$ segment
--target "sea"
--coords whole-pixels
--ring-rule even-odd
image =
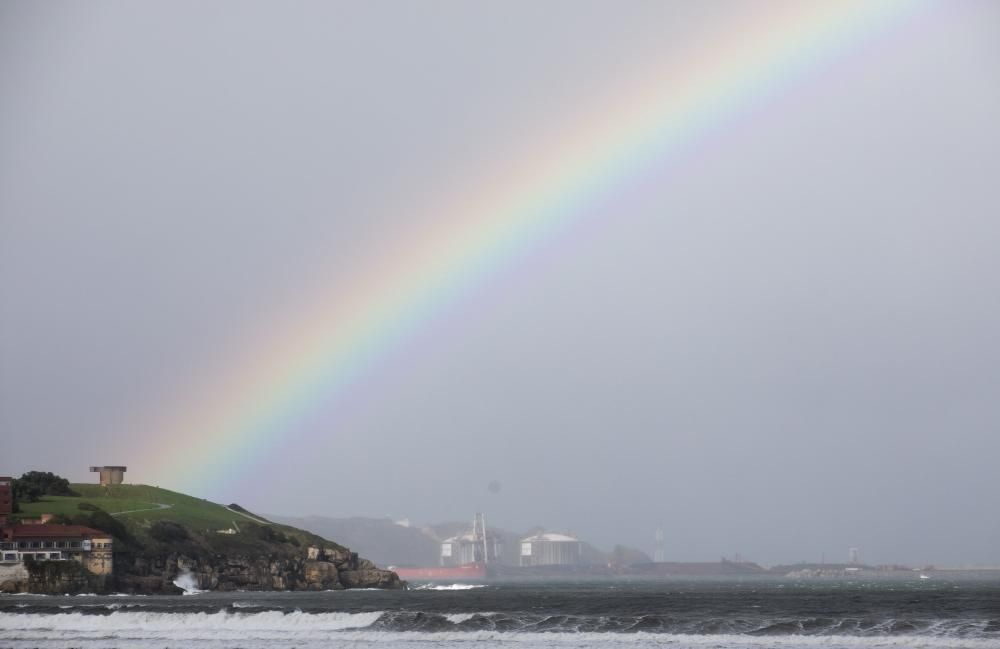
[[[845,648],[878,647],[1000,649],[1000,582],[938,580],[869,581],[747,579],[736,581],[713,580],[693,581],[417,585],[406,591],[353,590],[324,592],[199,592],[178,596],[93,595],[43,596],[25,594],[0,596],[0,648],[287,648],[368,647],[376,643],[419,649],[511,647],[622,648]]]

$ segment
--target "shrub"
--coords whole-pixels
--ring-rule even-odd
[[[69,522],[73,524],[87,526],[107,533],[111,535],[118,541],[130,545],[135,545],[135,538],[130,534],[124,524],[120,521],[101,509],[97,509],[96,511],[92,511],[88,514],[78,514],[70,518]]]
[[[271,543],[289,543],[289,539],[284,533],[273,528],[274,527],[255,524],[247,524],[244,529],[247,535]]]
[[[150,536],[156,540],[165,543],[172,544],[184,542],[190,539],[190,535],[187,529],[181,525],[172,521],[164,520],[154,522],[149,530]]]

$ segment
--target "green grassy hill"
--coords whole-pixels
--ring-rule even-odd
[[[81,513],[80,504],[93,505],[113,515],[124,523],[150,523],[160,520],[169,520],[199,531],[226,529],[233,527],[234,521],[239,524],[263,519],[234,512],[221,505],[165,489],[143,485],[118,485],[107,487],[91,484],[72,484],[72,489],[82,495],[80,497],[44,496],[37,502],[21,504],[22,516],[37,516],[44,513],[59,514],[70,516]]]
[[[20,502],[21,517],[35,517],[45,514],[57,515],[57,521],[89,525],[113,534],[125,544],[119,547],[123,550],[157,553],[169,547],[183,548],[194,555],[206,552],[229,553],[271,553],[300,554],[309,545],[343,548],[338,544],[301,529],[273,523],[238,506],[229,507],[158,487],[125,484],[106,487],[94,484],[72,484],[71,488],[81,496],[42,496],[37,502]],[[176,524],[187,530],[182,544],[164,537],[164,525]],[[221,534],[217,532],[232,529],[238,530],[237,534]]]
[[[198,588],[214,590],[324,590],[346,588],[398,588],[406,586],[395,573],[377,569],[374,564],[339,544],[310,532],[264,519],[235,504],[226,506],[158,487],[128,484],[105,487],[94,484],[72,484],[48,472],[26,472],[15,486],[20,511],[14,518],[35,518],[47,513],[53,515],[52,524],[86,525],[113,536],[114,565],[112,574],[93,574],[82,565],[71,561],[31,563],[26,583],[4,582],[3,586],[50,594],[109,591],[176,594],[180,589],[175,585],[178,575],[189,574]]]

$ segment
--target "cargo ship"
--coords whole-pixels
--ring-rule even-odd
[[[482,582],[494,576],[494,567],[498,563],[502,547],[501,539],[487,529],[485,515],[477,512],[470,532],[446,539],[441,542],[440,565],[429,567],[413,567],[397,566],[389,567],[404,580],[414,582],[429,581],[470,582]]]
[[[437,581],[460,582],[477,582],[484,581],[491,576],[491,572],[483,561],[455,566],[423,567],[390,567],[402,580],[415,582],[428,581],[433,582]]]

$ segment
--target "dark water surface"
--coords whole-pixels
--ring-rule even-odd
[[[313,593],[203,593],[186,596],[82,596],[50,597],[18,595],[0,596],[0,647],[257,647],[294,646],[309,647],[360,646],[378,642],[423,647],[459,646],[471,641],[493,645],[562,646],[627,646],[796,647],[951,647],[1000,648],[1000,582],[918,580],[854,582],[746,579],[739,581],[673,581],[626,583],[607,582],[418,587],[408,591],[348,591]]]

